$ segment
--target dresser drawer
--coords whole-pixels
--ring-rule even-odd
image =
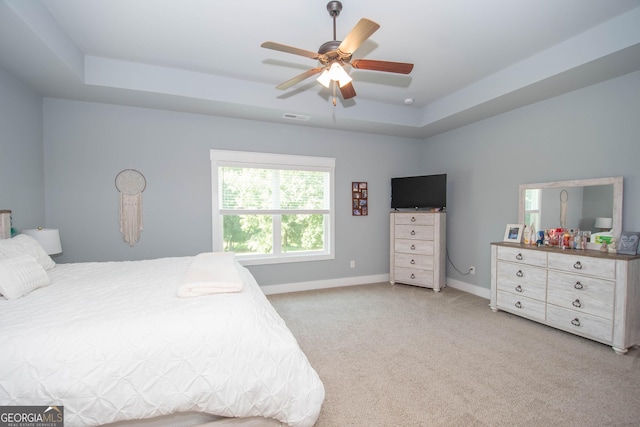
[[[519,248],[503,247],[497,247],[497,259],[502,260],[543,267],[547,267],[547,253],[540,251],[523,249]]]
[[[546,298],[546,285],[542,284],[524,282],[520,283],[517,283],[513,281],[498,279],[497,288],[500,291],[508,292],[513,294],[538,300],[544,302]]]
[[[550,253],[548,257],[548,268],[568,272],[600,277],[607,279],[615,280],[615,260],[580,256],[576,254],[560,254]]]
[[[497,289],[542,301],[546,300],[547,271],[541,268],[505,262],[498,262],[497,271]]]
[[[395,265],[398,267],[404,267],[414,269],[433,270],[433,257],[426,255],[407,254],[401,253],[395,253]]]
[[[602,342],[611,343],[613,334],[613,321],[609,319],[605,319],[600,317],[578,312],[573,310],[556,306],[551,304],[547,304],[547,323],[551,326],[570,332],[595,339]]]
[[[394,223],[398,225],[402,224],[413,225],[431,225],[431,226],[435,224],[435,219],[434,214],[420,213],[411,214],[409,213],[395,213],[394,216]]]
[[[394,269],[395,281],[397,282],[427,287],[433,287],[434,283],[434,274],[432,270],[424,270],[413,268],[409,268],[397,267]]]
[[[545,308],[546,304],[544,302],[499,290],[497,292],[497,307],[501,309],[518,315],[527,317],[536,320],[541,321],[545,321]]]
[[[548,271],[548,284],[547,299],[549,303],[581,312],[594,315],[608,319],[613,319],[614,301],[614,291],[615,283],[601,279],[552,271]]]
[[[407,239],[394,239],[394,246],[395,252],[429,255],[433,255],[434,251],[434,242],[431,240],[423,241],[419,241]]]
[[[433,240],[434,236],[434,226],[403,225],[396,225],[395,230],[395,237],[400,239],[423,240]]]
[[[546,285],[547,275],[547,269],[532,266],[500,261],[497,264],[498,279],[505,279],[518,281],[518,283],[523,282],[532,282]]]

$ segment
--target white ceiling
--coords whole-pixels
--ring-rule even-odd
[[[120,104],[403,136],[422,138],[533,102],[640,69],[640,0],[393,0],[342,0],[343,10],[337,20],[337,37],[340,41],[363,16],[382,26],[356,52],[353,57],[415,63],[414,71],[409,76],[364,70],[350,70],[357,97],[331,105],[331,93],[311,78],[283,92],[274,87],[316,65],[314,60],[259,47],[266,40],[313,51],[333,37],[333,22],[326,9],[326,0],[234,0],[0,0],[0,65],[43,96]],[[309,121],[282,118],[285,113],[307,116]],[[403,104],[406,97],[415,100],[411,106]]]

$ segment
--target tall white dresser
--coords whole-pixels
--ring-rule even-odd
[[[629,347],[640,344],[640,256],[612,254],[595,250],[564,250],[553,248],[527,246],[510,243],[491,243],[491,299],[490,306],[493,311],[502,310],[584,337],[609,345],[619,354],[627,353]]]
[[[445,286],[446,234],[446,214],[442,212],[391,212],[390,217],[390,282],[430,288],[437,292]]]

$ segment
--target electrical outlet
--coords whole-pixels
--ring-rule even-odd
[[[350,268],[355,268],[355,260],[351,260],[350,263]]]
[[[475,268],[476,267],[472,266],[469,269],[469,274],[471,275],[475,275]]]

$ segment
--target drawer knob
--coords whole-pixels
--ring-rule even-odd
[[[413,272],[410,277],[412,278],[410,279],[415,279],[415,275]]]
[[[520,253],[519,252],[516,256],[517,261],[518,260],[522,260],[523,258],[522,254]]]
[[[523,290],[521,286],[522,285],[518,285],[518,287],[517,285],[515,289],[517,292],[521,292],[519,293],[523,292]]]
[[[576,299],[576,300],[572,302],[572,305],[577,308],[583,307],[582,306],[582,305],[579,299]]]
[[[581,326],[580,320],[578,318],[574,318],[571,322],[572,325],[577,326]]]
[[[413,258],[410,262],[410,264],[415,264],[415,260]]]
[[[580,269],[578,270],[582,269],[582,266],[580,261],[578,261],[572,266],[576,269]]]
[[[416,248],[414,244],[411,245],[411,250],[415,250]]]
[[[412,230],[410,234],[413,235],[417,234],[416,233],[415,230]]]
[[[416,220],[416,218],[412,216],[411,221],[411,222],[415,222]]]
[[[518,308],[522,308],[522,305],[520,301],[519,301],[515,303],[515,307]]]
[[[517,277],[523,277],[524,275],[522,271],[520,269],[516,274]]]
[[[578,290],[580,290],[584,288],[584,284],[583,286],[579,281],[575,283],[574,288]]]

